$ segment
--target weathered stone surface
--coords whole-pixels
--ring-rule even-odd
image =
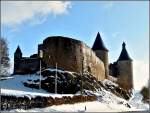
[[[106,77],[109,73],[108,64],[108,51],[100,50],[94,50],[94,52],[95,52],[97,57],[103,61],[105,68],[105,75]]]
[[[118,61],[117,63],[119,70],[119,75],[117,76],[118,80],[117,82],[120,86],[121,87],[127,90],[131,89],[132,87],[133,89],[133,75],[132,62],[130,61]]]
[[[43,51],[43,56],[42,60],[47,64],[47,67],[50,67],[55,68],[56,63],[58,64],[58,68],[65,70],[76,72],[81,74],[82,70],[90,72],[93,75],[99,80],[101,80],[105,79],[105,70],[104,65],[103,63],[89,47],[82,42],[78,40],[72,39],[71,38],[56,36],[58,37],[49,37],[43,41],[43,44],[40,44],[39,50],[42,49]]]
[[[28,74],[35,73],[39,68],[39,59],[37,58],[24,58],[24,57],[20,59],[15,59],[14,62],[14,74]]]
[[[129,56],[127,51],[125,47],[125,43],[123,43],[122,47],[122,51],[120,56],[118,60],[112,64],[110,64],[108,69],[108,51],[106,47],[104,45],[100,36],[101,35],[99,33],[96,39],[96,43],[94,43],[94,47],[92,49],[85,44],[81,41],[66,37],[58,36],[54,36],[46,38],[43,42],[43,43],[38,45],[38,54],[31,55],[31,57],[22,57],[22,52],[18,45],[18,47],[14,55],[14,74],[25,74],[34,73],[38,71],[39,71],[40,60],[39,55],[41,49],[43,52],[43,58],[41,58],[42,62],[42,68],[55,68],[57,62],[58,69],[59,68],[63,70],[76,72],[80,74],[80,73],[85,72],[89,72],[99,80],[103,80],[106,78],[115,81],[123,88],[127,90],[132,89],[133,87],[133,75],[132,60]],[[115,77],[115,80],[111,79]]]

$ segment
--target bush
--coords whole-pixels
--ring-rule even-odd
[[[143,101],[148,102],[149,98],[150,100],[149,93],[149,89],[147,87],[143,87],[141,91],[141,93],[143,96]]]
[[[55,105],[59,105],[64,104],[63,98],[61,98],[55,97],[54,105],[55,103]]]
[[[64,104],[68,104],[72,102],[72,98],[69,96],[63,96],[62,99],[63,97]]]
[[[8,96],[1,96],[1,110],[4,110],[5,108],[5,104],[7,104],[7,109],[12,109],[16,108],[15,109],[19,108],[26,109],[37,108],[35,107],[41,108],[50,106],[54,105],[69,104],[73,104],[79,102],[91,101],[95,101],[96,100],[96,96],[88,96],[76,95],[72,97],[68,96],[63,96],[62,98],[54,97],[56,98],[48,97],[44,97],[38,96],[34,98],[29,99],[28,97],[24,97]]]
[[[52,97],[46,97],[47,103],[46,101],[47,104],[45,105],[50,106],[54,105],[55,101]]]

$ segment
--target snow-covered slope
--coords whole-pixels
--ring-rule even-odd
[[[65,104],[57,106],[53,106],[44,108],[37,108],[28,110],[18,109],[12,110],[10,111],[19,112],[85,112],[85,105],[86,107],[86,112],[114,112],[129,111],[137,111],[137,109],[133,108],[128,108],[125,106],[120,104],[116,105],[118,104],[112,104],[112,103],[110,104],[102,103],[98,101],[95,101],[91,102],[78,103],[74,104]]]
[[[39,75],[33,74],[31,75],[17,75],[13,76],[9,79],[0,81],[1,91],[1,95],[14,95],[19,97],[22,96],[26,96],[32,98],[34,98],[36,96],[48,96],[55,97],[70,96],[74,96],[71,94],[66,94],[62,95],[58,94],[53,94],[45,91],[45,90],[42,89],[38,90],[40,89],[29,88],[24,86],[23,83],[24,82],[28,80],[35,80],[39,79]]]
[[[130,108],[125,105],[127,102],[128,104],[128,102],[124,100],[114,96],[115,95],[109,95],[109,94],[107,91],[106,94],[103,99],[101,102],[101,100],[90,102],[79,103],[73,104],[65,104],[56,106],[56,105],[44,108],[36,108],[27,110],[19,109],[10,110],[13,112],[114,112],[131,111],[141,111],[148,110],[148,107],[143,109],[144,108],[137,109],[137,107],[132,107]],[[86,106],[86,110],[85,108]]]
[[[86,105],[86,111],[89,112],[101,112],[99,111],[107,112],[111,112],[116,111],[114,112],[123,111],[135,111],[148,110],[149,108],[149,106],[148,105],[143,103],[141,94],[133,90],[133,94],[131,99],[129,100],[128,101],[115,95],[108,90],[104,89],[106,88],[101,88],[101,90],[98,90],[94,92],[93,91],[85,90],[86,94],[91,95],[96,95],[97,97],[97,101],[80,103],[72,104],[65,104],[56,106],[52,106],[44,108],[38,108],[26,110],[20,109],[15,109],[10,111],[21,112],[64,112],[84,112]],[[41,89],[39,90],[26,87],[22,84],[23,82],[31,79],[33,80],[37,80],[39,77],[39,75],[15,75],[8,79],[0,81],[1,91],[1,95],[14,95],[19,97],[22,96],[27,96],[31,98],[33,98],[36,96],[47,96],[56,97],[69,96],[73,96],[73,94],[55,94],[47,92],[46,91]],[[118,85],[108,80],[106,80],[102,83],[116,86]]]

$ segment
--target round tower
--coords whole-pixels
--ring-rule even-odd
[[[119,73],[118,71],[118,79],[117,81],[120,86],[121,87],[127,90],[129,90],[133,88],[133,69],[132,60],[129,55],[126,49],[126,45],[123,41],[122,48],[122,50],[120,55],[117,61],[117,65]]]
[[[96,54],[96,56],[100,58],[103,62],[105,67],[105,77],[109,74],[108,71],[109,73],[108,68],[108,50],[105,46],[99,32],[98,32],[94,43],[92,49]]]

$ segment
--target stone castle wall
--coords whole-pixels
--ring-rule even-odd
[[[46,39],[45,39],[42,44],[39,45],[39,49],[42,49],[43,51],[43,56],[42,60],[46,63],[48,67],[53,67],[54,69],[57,61],[58,67],[58,68],[70,71],[72,71],[80,73],[83,71],[81,70],[87,71],[94,75],[98,80],[102,80],[105,79],[105,70],[103,62],[102,62],[90,48],[80,41],[64,37],[50,37]],[[82,65],[83,64],[85,65]]]
[[[15,59],[14,64],[14,74],[26,74],[35,73],[38,69],[39,71],[39,59],[37,58],[24,58],[24,57],[20,59]]]
[[[104,62],[105,70],[105,75],[106,77],[109,73],[108,64],[108,51],[100,50],[95,50],[96,56]]]
[[[105,70],[104,63],[96,56],[95,52],[92,51],[91,48],[90,48],[86,45],[84,44],[82,49],[83,49],[84,60],[85,64],[84,62],[85,66],[84,64],[85,70],[86,71],[91,72],[94,76],[95,74],[95,77],[99,80],[104,80],[106,78],[105,74]]]
[[[116,77],[118,78],[117,83],[123,88],[127,90],[131,89],[132,87],[133,89],[133,75],[132,62],[130,61],[119,61],[118,63],[117,61],[117,66],[119,71],[119,75]]]

